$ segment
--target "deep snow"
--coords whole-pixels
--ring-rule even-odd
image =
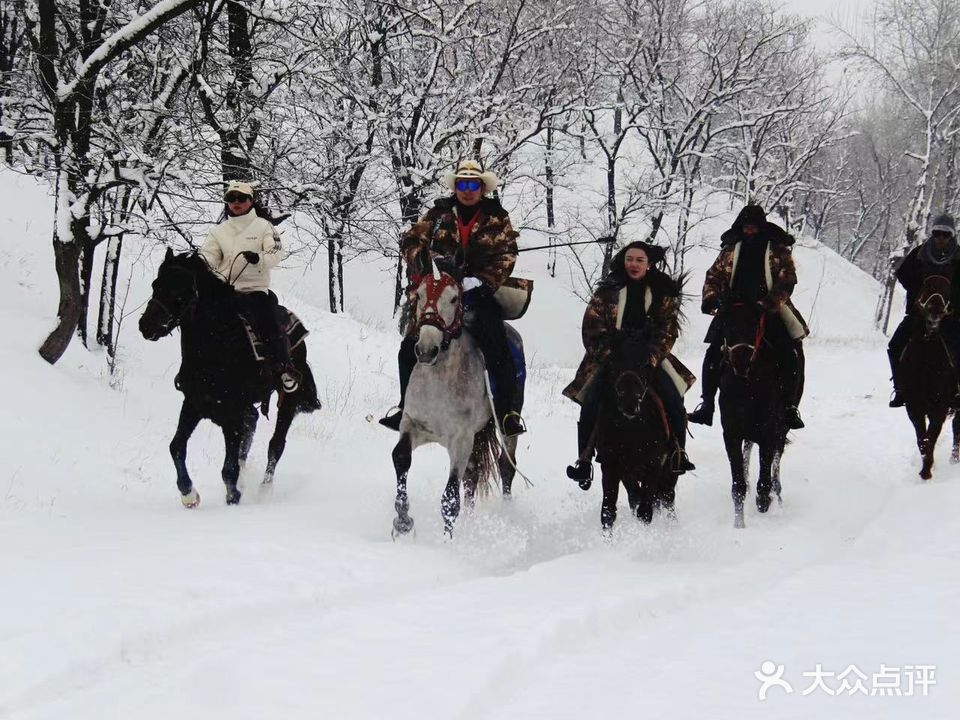
[[[181,398],[171,384],[179,360],[175,338],[150,345],[136,333],[134,308],[145,299],[154,268],[151,259],[134,268],[118,376],[108,376],[103,357],[75,343],[53,368],[35,353],[56,309],[47,195],[32,180],[0,172],[0,291],[6,397],[0,412],[4,463],[0,483],[0,718],[466,718],[708,717],[949,718],[960,708],[958,589],[960,469],[947,463],[948,441],[941,440],[933,482],[921,484],[912,434],[904,412],[889,410],[884,339],[870,328],[876,284],[824,247],[805,241],[795,250],[802,281],[795,297],[816,333],[807,343],[808,389],[802,409],[809,428],[795,434],[783,462],[784,505],[764,517],[748,510],[746,531],[733,530],[729,475],[718,428],[695,428],[689,449],[699,469],[678,483],[678,523],[641,527],[622,512],[612,544],[599,536],[599,488],[584,494],[562,474],[573,454],[575,407],[558,395],[579,359],[580,304],[562,278],[545,278],[538,256],[523,256],[517,274],[538,280],[531,314],[518,323],[532,358],[520,462],[536,486],[517,484],[512,504],[493,497],[459,521],[454,542],[443,541],[438,508],[446,468],[444,453],[432,448],[417,452],[409,486],[417,538],[393,543],[389,535],[394,489],[390,433],[365,420],[394,402],[396,335],[390,330],[389,285],[369,265],[350,267],[350,315],[337,317],[308,304],[324,298],[322,271],[276,273],[283,297],[310,327],[309,348],[325,409],[294,424],[272,494],[258,491],[268,428],[257,437],[240,507],[225,507],[219,472],[223,448],[216,428],[204,423],[191,441],[189,465],[204,502],[196,512],[181,509],[167,450]],[[826,673],[859,668],[868,692],[882,664],[896,668],[906,694],[906,665],[935,665],[935,685],[903,697],[803,694],[818,663]],[[693,298],[679,357],[699,372],[705,323]],[[755,673],[766,659],[782,665],[794,692],[773,688],[762,702]],[[691,292],[697,292],[715,245],[691,253]],[[715,238],[729,216],[704,223],[699,232]]]

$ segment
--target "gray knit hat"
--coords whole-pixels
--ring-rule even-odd
[[[935,218],[930,230],[931,234],[938,231],[947,233],[954,237],[956,236],[955,222],[953,217],[948,214],[941,214]]]

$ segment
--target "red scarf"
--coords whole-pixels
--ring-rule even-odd
[[[481,212],[477,210],[470,221],[468,221],[465,225],[458,214],[456,218],[462,247],[466,250],[472,230],[475,225],[481,216]]]

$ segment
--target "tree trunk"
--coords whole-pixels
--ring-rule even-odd
[[[344,313],[344,284],[343,261],[343,253],[344,241],[341,233],[341,237],[337,241],[337,279],[339,294],[340,311]]]
[[[88,338],[88,319],[93,266],[96,247],[96,243],[88,240],[81,244],[80,263],[80,314],[78,320],[77,334],[84,346],[89,349]]]
[[[55,230],[53,238],[53,246],[55,257],[55,267],[59,281],[60,297],[58,308],[58,323],[38,350],[42,358],[51,364],[56,363],[64,353],[78,325],[81,313],[81,292],[79,275],[80,245],[71,239],[65,242],[60,240]]]
[[[556,270],[557,252],[555,247],[556,237],[554,233],[555,223],[554,192],[554,177],[552,152],[553,148],[553,125],[551,120],[546,129],[545,168],[546,217],[548,232],[548,239],[550,247],[548,254],[547,267],[551,277],[556,277]]]
[[[112,368],[116,353],[115,320],[116,306],[116,290],[122,247],[123,235],[117,235],[109,238],[106,249],[101,287],[97,329],[97,342],[105,348]]]
[[[336,315],[338,305],[337,301],[336,284],[336,269],[335,246],[335,240],[332,235],[328,235],[327,242],[328,264],[328,300],[330,312]]]

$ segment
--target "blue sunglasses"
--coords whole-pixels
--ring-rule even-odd
[[[456,179],[455,184],[455,189],[458,191],[477,191],[482,187],[483,183],[477,179]]]

